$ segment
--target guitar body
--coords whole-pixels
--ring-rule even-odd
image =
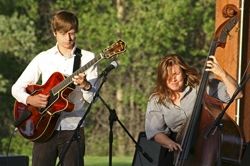
[[[49,139],[53,133],[59,117],[61,112],[65,111],[69,112],[73,110],[74,104],[71,103],[66,99],[73,89],[68,87],[64,89],[57,94],[53,94],[51,91],[52,88],[64,80],[64,76],[58,72],[54,72],[50,77],[47,82],[43,85],[29,85],[26,89],[27,93],[31,95],[41,94],[50,95],[48,101],[46,108],[37,108],[30,105],[26,105],[15,100],[14,109],[14,119],[17,120],[24,114],[30,113],[29,117],[20,123],[17,127],[22,136],[32,141],[37,142],[43,142]]]

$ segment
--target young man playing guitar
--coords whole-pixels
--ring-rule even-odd
[[[45,108],[54,103],[55,102],[49,103],[51,97],[50,93],[36,93],[31,94],[27,92],[27,87],[38,82],[41,75],[42,84],[50,84],[57,79],[57,77],[49,78],[56,72],[58,72],[65,76],[70,76],[73,72],[74,61],[76,54],[76,34],[78,30],[78,19],[73,13],[63,10],[55,13],[52,18],[51,21],[52,30],[56,40],[55,46],[39,54],[32,60],[12,87],[12,94],[17,101],[25,105],[38,109],[38,115],[45,117],[51,115],[52,113],[55,118],[57,114],[54,115],[50,109]],[[71,138],[79,122],[83,115],[87,105],[93,99],[94,91],[95,91],[94,84],[98,76],[96,65],[93,65],[84,72],[73,76],[71,80],[75,85],[71,92],[66,95],[62,93],[57,96],[60,101],[52,108],[58,108],[57,112],[61,111],[52,129],[47,129],[51,126],[46,126],[46,130],[51,131],[51,133],[44,132],[45,134],[36,138],[31,139],[34,143],[32,155],[32,166],[55,166],[57,157],[60,156],[65,145]],[[79,165],[79,161],[84,157],[84,132],[83,127],[80,130],[80,144],[76,141],[72,142],[64,158],[62,159],[63,165],[68,166]],[[90,61],[95,58],[94,53],[84,50],[80,50],[81,57],[80,60],[80,65],[83,66]],[[63,108],[60,107],[61,101],[65,102]],[[38,123],[42,124],[43,119],[40,119]],[[80,161],[80,165],[83,165],[84,161]],[[30,121],[37,119],[32,117]],[[79,146],[82,147],[79,153]],[[39,87],[35,92],[40,90]],[[78,157],[80,153],[82,157]],[[39,131],[38,129],[33,131]],[[39,138],[44,138],[40,140]]]

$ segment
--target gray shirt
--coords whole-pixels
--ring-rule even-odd
[[[170,134],[170,130],[178,133],[185,125],[188,120],[192,115],[193,109],[197,96],[198,88],[194,88],[187,86],[184,91],[184,94],[180,101],[180,107],[170,102],[165,101],[165,105],[158,103],[158,96],[152,96],[150,97],[147,105],[147,109],[145,121],[145,129],[147,140],[153,138],[157,133],[161,133]],[[208,95],[212,96],[224,102],[227,102],[231,99],[227,92],[225,85],[221,82],[217,80],[213,79],[212,81],[211,79],[207,90]]]

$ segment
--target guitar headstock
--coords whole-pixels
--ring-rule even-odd
[[[117,55],[124,52],[126,50],[125,46],[126,48],[126,45],[124,41],[120,40],[117,41],[102,51],[102,54],[103,58],[112,58]]]

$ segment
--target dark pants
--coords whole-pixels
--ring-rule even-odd
[[[33,147],[32,160],[32,166],[55,166],[56,164],[57,157],[61,155],[62,152],[68,144],[74,132],[75,131],[67,130],[66,131],[62,130],[63,131],[55,131],[52,136],[49,140],[43,143],[34,143]],[[85,150],[85,145],[84,130],[82,127],[80,130],[80,138],[78,139],[74,139],[74,140],[70,145],[66,153],[63,158],[60,158],[61,164],[63,166],[83,166],[84,164],[83,158]]]

